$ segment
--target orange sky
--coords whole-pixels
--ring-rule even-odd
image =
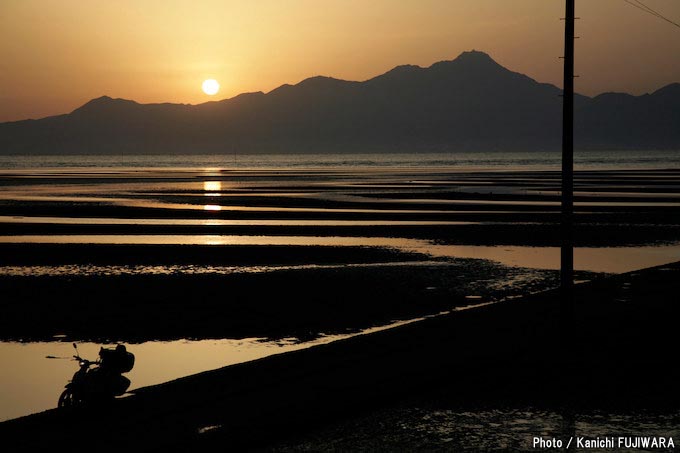
[[[246,91],[268,91],[284,83],[296,83],[315,74],[351,80],[366,80],[401,64],[428,66],[436,61],[452,59],[465,50],[485,50],[502,65],[542,81],[560,85],[561,64],[563,0],[193,0],[0,0],[0,121],[42,117],[70,111],[91,99],[103,95],[152,102],[196,103],[227,98]],[[640,94],[680,80],[680,29],[630,6],[622,0],[577,0],[577,35],[582,36],[577,42],[577,91],[591,95],[607,91],[623,91]],[[680,0],[644,0],[648,5],[680,23]],[[222,90],[213,98],[202,93],[201,84],[207,77],[219,80]]]

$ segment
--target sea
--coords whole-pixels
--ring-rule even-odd
[[[235,154],[205,155],[197,154],[175,155],[152,154],[144,155],[29,155],[0,155],[0,169],[11,170],[86,168],[111,169],[138,168],[267,168],[271,169],[311,168],[398,167],[452,167],[472,170],[515,169],[538,170],[550,169],[559,170],[561,163],[561,152],[507,152],[495,151],[490,152],[434,153],[404,153],[288,154]],[[609,151],[583,151],[574,153],[574,166],[575,170],[604,169],[635,169],[680,168],[680,150],[613,150]]]

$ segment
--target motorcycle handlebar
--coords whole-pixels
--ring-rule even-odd
[[[90,365],[99,364],[100,362],[99,360],[95,361],[91,361],[86,359],[81,358],[80,356],[74,355],[73,358],[79,362],[85,364]]]

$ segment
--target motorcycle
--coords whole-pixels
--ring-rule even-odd
[[[79,370],[75,372],[70,382],[65,385],[65,389],[60,396],[58,400],[58,408],[80,407],[104,403],[124,394],[130,386],[130,380],[120,374],[101,367],[101,360],[91,361],[80,357],[76,344],[72,343],[77,353],[72,357],[79,363]]]

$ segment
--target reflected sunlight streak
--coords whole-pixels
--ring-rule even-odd
[[[204,181],[203,185],[205,193],[206,192],[220,192],[222,189],[222,182],[220,181]],[[220,194],[208,193],[205,195],[218,195]]]

